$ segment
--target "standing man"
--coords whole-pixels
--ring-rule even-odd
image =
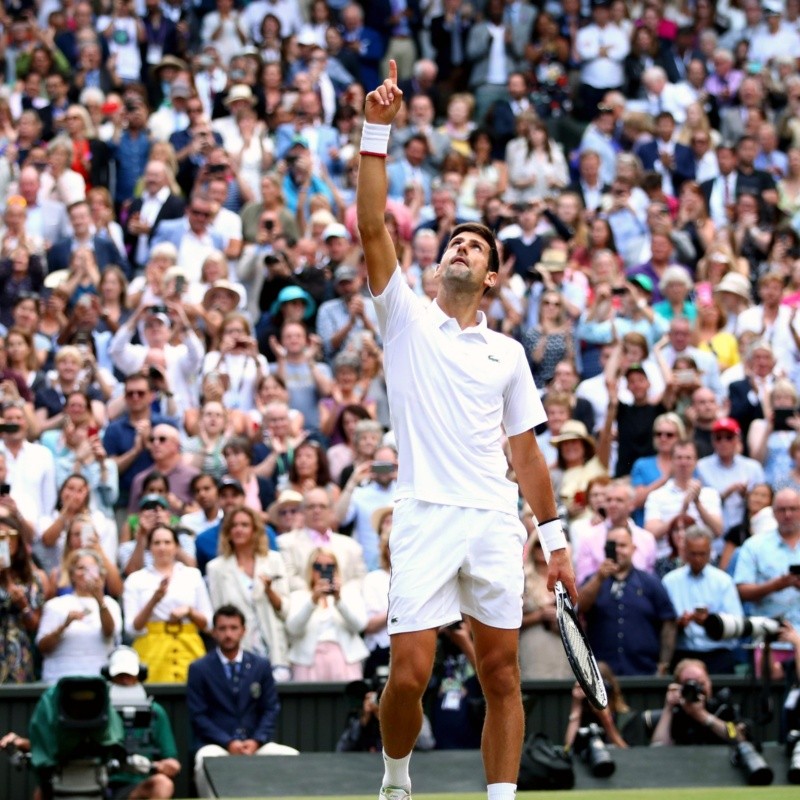
[[[430,678],[439,628],[469,616],[474,640],[477,671],[487,703],[482,750],[490,800],[514,800],[524,724],[518,661],[524,532],[517,511],[519,488],[537,516],[541,541],[550,555],[547,584],[551,590],[560,579],[575,597],[575,581],[544,458],[538,448],[533,429],[546,419],[521,345],[487,328],[485,315],[477,311],[484,293],[497,282],[499,261],[495,240],[487,227],[472,223],[456,226],[438,269],[440,283],[436,301],[425,307],[404,280],[384,218],[387,189],[385,161],[392,122],[402,103],[395,63],[390,63],[389,78],[367,96],[357,195],[358,222],[383,340],[391,406],[398,438],[399,464],[392,546],[392,571],[388,628],[391,638],[391,671],[380,705],[385,771],[379,796],[391,800],[410,799],[409,759],[422,722],[421,698]],[[507,464],[502,448],[501,424],[505,428],[519,487],[506,479]]]

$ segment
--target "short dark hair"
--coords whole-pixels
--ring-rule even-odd
[[[219,617],[235,617],[239,619],[243,627],[246,627],[245,615],[238,607],[232,604],[224,604],[215,611],[212,618],[212,626],[215,627]]]
[[[493,272],[498,272],[500,264],[499,259],[499,254],[495,238],[490,229],[484,224],[477,222],[467,222],[457,225],[453,230],[450,237],[450,241],[460,234],[466,232],[475,234],[486,241],[490,248],[489,263],[489,270]]]
[[[201,479],[208,478],[213,482],[215,486],[219,489],[219,482],[212,473],[201,472],[193,477],[190,482],[189,487],[190,492],[193,496],[195,493],[197,484]]]

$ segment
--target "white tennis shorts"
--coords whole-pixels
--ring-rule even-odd
[[[436,504],[404,498],[396,504],[390,538],[391,574],[389,593],[388,630],[390,634],[425,630],[456,622],[465,614],[493,627],[505,629],[520,628],[524,584],[523,563],[523,546],[526,540],[526,529],[516,516],[497,511]]]

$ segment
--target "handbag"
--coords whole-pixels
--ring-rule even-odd
[[[565,790],[574,788],[575,778],[571,754],[562,747],[555,745],[546,734],[538,733],[528,736],[523,746],[517,783],[518,789],[523,791],[538,790]]]

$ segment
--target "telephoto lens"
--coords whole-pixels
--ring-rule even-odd
[[[770,785],[773,780],[773,771],[762,756],[751,742],[742,741],[736,744],[732,756],[732,763],[743,771],[748,784],[754,786],[761,786]]]
[[[789,760],[788,781],[793,784],[800,784],[800,730],[791,730],[787,736],[786,749],[786,753]]]
[[[610,752],[603,739],[602,730],[595,722],[578,730],[574,743],[574,750],[588,766],[592,775],[598,778],[610,777],[615,771],[615,764]]]

